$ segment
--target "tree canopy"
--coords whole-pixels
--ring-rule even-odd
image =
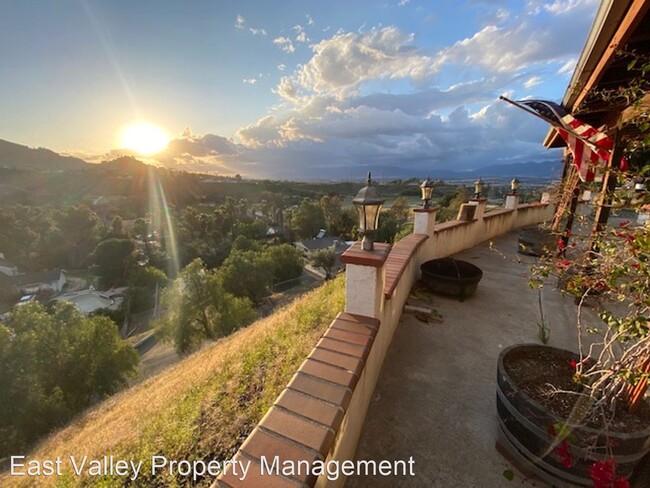
[[[139,360],[137,352],[120,338],[116,324],[104,316],[84,317],[71,303],[57,303],[50,314],[38,302],[14,307],[6,324],[0,324],[0,391],[0,457],[24,450],[40,436],[67,421],[75,414],[94,402],[115,392],[134,374]]]
[[[162,335],[173,342],[178,352],[187,354],[197,349],[204,340],[216,340],[251,322],[255,315],[250,300],[246,298],[237,297],[225,291],[215,270],[208,270],[200,259],[196,259],[181,271],[180,275],[163,295],[163,306],[166,310],[166,314],[159,324],[159,329]]]

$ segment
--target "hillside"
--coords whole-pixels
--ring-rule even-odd
[[[143,461],[142,471],[137,481],[137,486],[165,486],[194,484],[180,476],[151,478],[151,456],[159,455],[178,460],[214,459],[221,461],[231,457],[284,387],[334,317],[344,307],[344,276],[325,284],[272,315],[194,354],[160,374],[103,402],[60,431],[50,436],[29,455],[28,459],[50,460],[61,456],[63,476],[20,477],[9,478],[6,473],[0,477],[0,486],[76,486],[80,484],[96,486],[123,486],[127,480],[116,476],[79,479],[73,475],[69,457],[99,459],[105,455],[112,455],[117,459]],[[209,486],[213,478],[199,479],[197,486]]]
[[[43,148],[32,148],[0,139],[0,168],[4,168],[26,170],[44,170],[48,171],[77,170],[84,169],[89,164],[81,159],[67,156],[63,156],[51,150]]]

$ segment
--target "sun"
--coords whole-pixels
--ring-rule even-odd
[[[144,121],[137,121],[129,124],[123,128],[121,135],[121,147],[125,149],[129,149],[143,155],[152,155],[165,149],[169,142],[169,138],[164,129],[154,124]]]

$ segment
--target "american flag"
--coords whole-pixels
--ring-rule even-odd
[[[550,101],[538,100],[521,100],[513,103],[525,106],[534,111],[554,126],[559,134],[565,141],[573,156],[575,166],[582,181],[593,181],[596,169],[604,166],[610,159],[615,140],[603,132],[575,118],[559,105]]]

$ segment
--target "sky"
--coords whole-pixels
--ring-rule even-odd
[[[45,147],[96,162],[122,155],[119,134],[126,123],[144,119],[165,129],[172,139],[167,149],[148,160],[181,170],[277,178],[344,178],[372,168],[418,175],[434,169],[471,170],[494,164],[528,163],[561,158],[558,150],[547,151],[541,143],[548,128],[545,123],[497,99],[500,95],[561,101],[599,5],[597,0],[400,0],[366,1],[167,0],[147,1],[119,0],[0,1],[0,138],[34,147]]]

